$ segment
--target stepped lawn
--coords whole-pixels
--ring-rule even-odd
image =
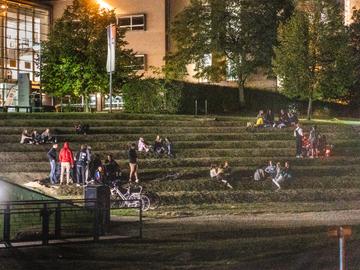
[[[140,178],[148,191],[155,192],[161,197],[161,205],[158,209],[148,212],[147,216],[173,216],[215,214],[273,213],[360,209],[359,155],[360,143],[356,121],[324,120],[302,122],[306,132],[314,122],[318,125],[319,131],[327,136],[328,142],[334,145],[333,156],[329,158],[309,159],[294,159],[295,144],[291,129],[275,129],[249,130],[245,128],[247,122],[254,119],[248,117],[222,116],[198,117],[175,115],[101,114],[59,114],[53,113],[35,114],[0,114],[0,176],[7,180],[22,184],[48,177],[49,166],[46,155],[49,145],[19,145],[20,135],[23,128],[41,130],[49,127],[59,135],[60,142],[67,140],[75,152],[83,142],[91,146],[94,152],[99,154],[104,159],[106,154],[111,153],[118,161],[127,180],[128,171],[126,150],[129,143],[134,142],[141,136],[151,143],[157,134],[168,137],[173,141],[176,154],[176,159],[162,158],[140,154],[139,165]],[[282,189],[276,193],[271,180],[256,182],[252,179],[253,172],[259,165],[265,165],[268,160],[284,162],[290,161],[294,176],[292,180],[283,184]],[[213,163],[218,164],[228,160],[232,168],[232,178],[233,190],[228,189],[220,184],[209,179],[209,166]],[[41,191],[62,198],[80,198],[82,191],[74,187],[54,189],[40,187]],[[91,127],[89,134],[85,136],[75,135],[73,127],[76,122],[88,123]]]

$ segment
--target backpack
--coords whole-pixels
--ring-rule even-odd
[[[81,152],[83,151],[79,152],[78,157],[78,164],[81,165],[85,166],[88,160],[87,155],[87,153],[85,152]]]

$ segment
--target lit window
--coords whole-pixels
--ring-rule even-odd
[[[16,68],[17,66],[17,61],[13,59],[12,58],[9,62],[10,67]]]
[[[117,21],[120,28],[125,28],[133,31],[136,30],[146,30],[146,18],[145,14],[141,14],[139,15],[134,15],[124,16],[118,17],[118,19]]]

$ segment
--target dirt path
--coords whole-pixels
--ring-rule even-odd
[[[215,224],[220,225],[222,224],[227,227],[256,228],[268,227],[275,228],[294,228],[301,227],[324,226],[355,225],[360,225],[360,210],[343,210],[341,211],[309,212],[303,213],[282,213],[266,214],[244,215],[214,215],[208,216],[186,217],[167,219],[150,219],[145,222],[149,224],[176,224],[180,226],[189,224],[196,225],[204,225]]]

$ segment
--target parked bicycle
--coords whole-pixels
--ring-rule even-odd
[[[125,187],[126,192],[122,192],[121,187],[120,187],[116,184],[115,183],[111,189],[111,201],[112,199],[111,206],[113,207],[117,207],[122,208],[120,207],[139,208],[140,206],[140,201],[142,206],[142,210],[145,211],[149,210],[150,206],[150,201],[149,197],[143,194],[142,193],[143,187],[139,185],[138,184],[135,188],[139,189],[135,192],[133,191],[131,185],[129,185],[126,189]]]

